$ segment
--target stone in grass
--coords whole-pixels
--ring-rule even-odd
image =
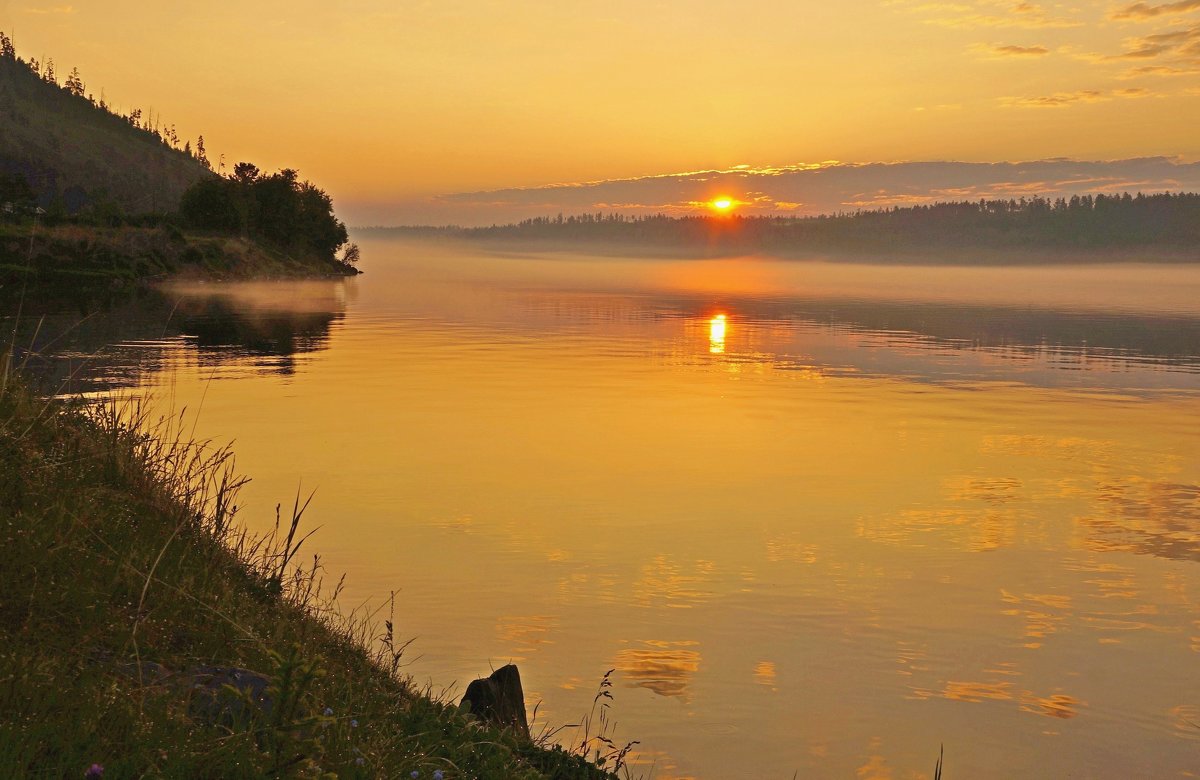
[[[194,716],[204,721],[229,726],[247,721],[257,714],[269,715],[274,704],[268,690],[271,682],[268,677],[248,670],[229,667],[202,666],[187,669],[186,677],[191,689],[190,710]],[[235,694],[229,688],[236,690],[239,694]]]
[[[147,688],[166,689],[184,692],[188,699],[190,714],[201,721],[228,726],[243,723],[258,715],[269,716],[273,708],[269,677],[250,670],[233,667],[202,665],[191,666],[180,672],[176,672],[161,664],[150,661],[118,663],[115,668],[118,673]],[[99,660],[107,660],[106,656],[99,656]]]
[[[529,732],[522,686],[517,665],[511,664],[499,668],[490,677],[473,680],[468,687],[460,707],[468,710],[475,716],[485,722],[512,729],[520,736],[528,738]]]

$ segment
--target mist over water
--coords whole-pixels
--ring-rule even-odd
[[[1178,265],[928,268],[744,259],[657,260],[560,255],[489,255],[462,246],[363,241],[365,276],[344,281],[181,286],[116,308],[46,306],[32,362],[62,392],[132,392],[198,415],[197,435],[233,442],[240,469],[254,479],[243,494],[242,522],[264,530],[300,486],[318,491],[306,518],[323,527],[311,542],[334,577],[347,572],[346,605],[397,593],[397,633],[414,637],[408,672],[437,688],[466,682],[511,659],[519,664],[540,723],[575,723],[588,709],[601,675],[615,667],[617,740],[638,739],[656,777],[928,776],[942,743],[952,777],[1171,776],[1194,770],[1200,734],[1200,406],[1200,268]]]

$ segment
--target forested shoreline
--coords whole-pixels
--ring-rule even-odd
[[[100,91],[98,96],[88,88],[76,67],[62,80],[52,59],[19,58],[11,36],[0,33],[0,151],[0,289],[23,290],[29,286],[74,286],[119,288],[173,276],[216,278],[268,278],[354,275],[358,254],[327,193],[289,168],[270,174],[245,161],[226,171],[223,154],[215,167],[201,135],[193,146],[158,114],[136,108],[119,113]]]
[[[511,224],[482,227],[420,227],[372,229],[395,234],[500,243],[523,242],[548,245],[605,244],[611,247],[697,248],[712,252],[767,252],[783,254],[802,252],[917,252],[929,250],[1078,250],[1087,251],[1157,249],[1200,261],[1200,193],[1122,194],[1116,195],[1082,195],[1052,199],[1043,197],[939,203],[807,217],[670,215],[630,216],[618,213],[591,213],[570,216],[538,217]]]

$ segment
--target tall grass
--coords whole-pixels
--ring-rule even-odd
[[[341,582],[324,588],[319,557],[300,554],[309,535],[301,526],[308,503],[297,494],[290,513],[278,512],[273,532],[255,537],[238,522],[238,490],[245,484],[230,448],[194,441],[181,413],[155,420],[139,401],[61,402],[35,397],[15,374],[11,349],[0,364],[0,546],[6,559],[0,569],[0,765],[23,777],[77,777],[97,763],[112,777],[409,777],[482,778],[615,777],[580,757],[582,752],[620,769],[628,752],[589,734],[573,752],[482,725],[445,700],[416,689],[402,672],[405,643],[396,639],[394,614],[384,619],[367,608],[345,613],[336,606]],[[214,669],[252,671],[270,682],[262,697],[232,685],[205,685]],[[606,707],[600,708],[599,727],[607,723]]]

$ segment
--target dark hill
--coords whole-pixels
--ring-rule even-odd
[[[0,55],[0,174],[24,174],[43,207],[59,199],[69,213],[108,202],[129,213],[166,212],[177,210],[182,193],[193,183],[213,173],[190,153],[172,147],[160,133],[134,125],[139,119],[117,116],[86,96],[76,74],[75,89],[49,81],[30,64],[11,55]]]

